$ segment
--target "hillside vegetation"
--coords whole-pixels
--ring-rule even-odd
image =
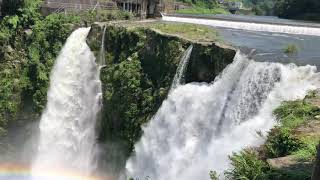
[[[318,0],[243,0],[245,6],[252,7],[252,11],[257,15],[274,15],[278,16],[282,18],[294,19],[311,20],[319,21],[320,19],[320,1]]]
[[[181,0],[179,1],[190,5],[191,7],[192,8],[181,9],[176,11],[175,13],[184,14],[229,14],[229,10],[228,12],[223,6],[218,4],[216,0]]]

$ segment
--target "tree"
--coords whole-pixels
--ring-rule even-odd
[[[9,15],[13,15],[17,13],[19,8],[21,8],[23,5],[23,0],[3,0],[1,6],[1,14],[4,16]]]
[[[298,0],[277,0],[275,6],[275,10],[276,14],[280,17],[287,18],[308,19],[313,20],[319,20],[320,8],[320,1],[318,0],[302,0],[304,1]]]

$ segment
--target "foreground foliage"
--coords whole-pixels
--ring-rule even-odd
[[[232,170],[228,171],[225,173],[227,178],[232,179],[252,180],[265,179],[267,175],[265,174],[268,170],[268,165],[264,162],[258,158],[257,153],[251,150],[244,150],[238,154],[234,153],[230,158],[231,162],[231,164],[234,168]]]
[[[229,179],[259,179],[263,180],[268,179],[295,180],[310,179],[311,177],[312,163],[315,159],[317,151],[316,147],[320,140],[320,134],[309,133],[308,128],[319,124],[317,118],[320,113],[320,108],[314,105],[309,101],[315,98],[320,98],[312,92],[303,100],[300,100],[285,102],[279,107],[274,112],[279,122],[279,125],[273,128],[268,135],[265,144],[256,150],[244,150],[239,153],[234,153],[230,158],[233,168],[227,171],[226,174]],[[285,157],[287,161],[296,162],[288,167],[276,168],[271,165],[268,161],[274,158],[279,158],[281,157]]]

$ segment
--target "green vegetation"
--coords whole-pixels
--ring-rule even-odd
[[[210,171],[209,174],[211,180],[219,180],[219,176],[217,172],[215,171]]]
[[[256,150],[245,150],[238,153],[234,153],[230,158],[233,168],[227,171],[226,174],[229,179],[257,179],[261,180],[276,179],[282,180],[291,179],[297,180],[302,179],[310,179],[311,175],[311,168],[306,164],[314,162],[317,152],[316,147],[320,140],[320,133],[314,133],[310,129],[319,127],[319,121],[316,117],[320,114],[320,109],[312,103],[312,99],[319,99],[319,95],[315,95],[312,91],[304,100],[300,100],[285,102],[278,108],[274,112],[279,122],[279,125],[273,128],[269,133],[265,144]],[[283,167],[274,167],[267,161],[268,159],[284,157],[282,161]],[[286,161],[291,162],[286,166]]]
[[[175,13],[182,14],[231,14],[223,8],[221,7],[208,8],[196,6],[197,5],[193,5],[192,8],[182,9],[176,11]]]
[[[283,50],[285,53],[290,54],[294,54],[298,52],[298,47],[294,44],[290,44],[286,46]]]
[[[281,157],[292,154],[294,152],[304,147],[304,144],[301,142],[296,138],[291,136],[290,130],[289,130],[285,128],[275,127],[270,132],[268,136],[267,141],[265,145],[267,156],[271,158]]]
[[[298,19],[309,20],[314,20],[319,21],[320,19],[320,15],[319,17],[320,11],[319,12],[320,5],[320,1],[318,0],[277,0],[275,6],[275,12],[279,17],[288,18]]]
[[[215,0],[201,0],[193,1],[187,0],[183,0],[181,1],[188,4],[192,7],[190,8],[177,10],[175,13],[182,14],[229,14],[229,11],[228,11],[217,3]]]
[[[320,11],[319,12],[320,5],[320,1],[318,0],[242,0],[242,3],[243,1],[245,7],[252,8],[252,11],[257,15],[274,15],[278,16],[282,18],[295,19],[309,20],[320,21],[320,15],[319,17]]]
[[[150,28],[161,33],[180,37],[184,39],[187,39],[191,41],[200,42],[209,42],[218,41],[219,37],[218,32],[214,29],[207,26],[190,24],[180,23],[169,23],[159,22],[155,22],[153,23],[138,24],[129,24],[131,28],[132,27],[139,27]]]
[[[251,150],[246,150],[242,151],[238,154],[234,153],[231,157],[230,155],[231,164],[234,168],[230,170],[225,172],[225,174],[228,179],[243,180],[256,180],[265,179],[267,175],[266,174],[269,169],[268,165],[260,159],[259,160],[258,156],[255,151]]]
[[[3,16],[9,15],[13,15],[17,13],[19,8],[22,8],[23,6],[23,0],[2,0],[1,9],[0,7]]]
[[[274,15],[274,5],[276,0],[243,0],[244,6],[251,8],[252,8],[253,13],[256,15]]]

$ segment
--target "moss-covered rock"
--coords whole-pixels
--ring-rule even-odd
[[[114,23],[96,23],[93,25],[87,41],[93,52],[99,57],[102,43],[103,32],[105,29],[105,40],[104,38],[105,49],[104,54],[106,62],[106,67],[102,69],[101,74],[104,106],[101,120],[101,124],[98,125],[100,130],[99,137],[101,143],[106,143],[117,144],[116,146],[121,148],[122,155],[116,155],[120,150],[115,151],[115,154],[109,153],[110,157],[119,157],[115,161],[123,166],[125,162],[123,156],[128,157],[133,150],[135,142],[138,141],[142,134],[142,126],[146,124],[156,112],[167,95],[181,57],[185,51],[191,44],[194,46],[187,71],[186,82],[211,82],[219,72],[220,72],[230,63],[231,63],[236,52],[233,48],[225,47],[214,42],[208,43],[193,41],[175,35],[162,32],[146,25],[137,27],[128,26],[125,22]]]

